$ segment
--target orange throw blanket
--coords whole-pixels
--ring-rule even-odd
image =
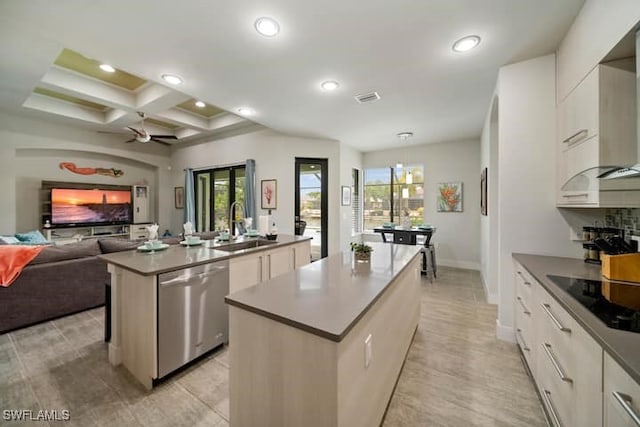
[[[13,281],[17,278],[27,264],[32,260],[43,250],[45,246],[4,245],[0,245],[0,286],[7,287],[11,285]]]

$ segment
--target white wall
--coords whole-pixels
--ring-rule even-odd
[[[360,169],[360,190],[362,190],[362,186],[364,170],[362,164],[363,154],[359,151],[351,147],[344,144],[340,144],[340,186],[351,186],[352,180],[352,169]],[[352,235],[352,206],[344,206],[340,205],[340,250],[345,251],[350,251],[349,242],[358,240],[359,236]]]
[[[0,113],[0,140],[2,144],[0,151],[0,191],[5,201],[0,206],[0,233],[8,234],[42,227],[38,216],[40,195],[36,183],[42,180],[54,180],[97,183],[101,182],[119,185],[130,185],[144,179],[153,180],[150,184],[156,201],[155,213],[161,229],[169,228],[168,208],[173,209],[173,192],[168,190],[169,149],[154,145],[124,144],[121,138],[103,135],[91,131]],[[125,176],[116,179],[94,176],[81,177],[56,168],[60,160],[78,161],[78,166],[95,167],[115,167],[125,171]]]
[[[513,274],[512,253],[519,252],[560,256],[581,257],[581,250],[569,240],[569,228],[555,205],[555,122],[555,55],[549,55],[500,68],[497,89],[499,100],[499,149],[498,158],[499,180],[498,184],[499,200],[498,208],[499,220],[498,240],[499,262],[499,307],[497,333],[499,337],[513,340]]]
[[[424,165],[425,195],[424,221],[438,228],[432,239],[436,247],[438,265],[479,270],[480,264],[480,140],[468,140],[411,146],[407,148],[370,152],[363,155],[364,168],[382,167],[395,165],[401,159],[404,163],[408,157],[411,163],[420,163]],[[463,212],[436,212],[436,204],[437,184],[441,182],[454,182],[463,181]]]
[[[481,169],[488,167],[487,188],[487,202],[488,206],[487,215],[480,218],[481,234],[480,254],[481,258],[481,276],[488,303],[497,304],[499,300],[498,277],[498,225],[499,221],[498,198],[498,182],[499,172],[498,168],[499,118],[499,96],[494,96],[486,118],[481,137]]]
[[[277,209],[272,211],[272,216],[281,234],[294,234],[294,198],[295,194],[294,167],[296,157],[328,158],[328,186],[329,190],[328,201],[328,254],[339,252],[341,246],[343,225],[341,224],[340,185],[348,181],[342,175],[340,142],[330,140],[288,136],[271,130],[263,130],[258,132],[228,138],[174,149],[171,158],[173,186],[184,186],[184,168],[198,168],[229,164],[242,163],[250,157],[256,160],[256,180],[258,187],[262,179],[277,179]],[[171,227],[174,233],[180,233],[183,222],[183,210],[173,212]],[[264,215],[267,211],[262,211],[258,200],[257,207],[258,215]],[[351,156],[357,159],[357,153],[351,153]]]

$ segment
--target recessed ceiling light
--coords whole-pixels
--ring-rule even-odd
[[[207,105],[202,101],[196,101],[195,104],[196,107],[201,108],[203,108]]]
[[[339,83],[335,81],[326,81],[321,83],[321,88],[326,91],[332,91],[336,90],[339,86]]]
[[[238,113],[245,116],[250,116],[256,113],[255,112],[253,109],[246,107],[242,107],[237,109]]]
[[[280,27],[278,23],[274,19],[267,17],[261,17],[255,21],[255,27],[258,32],[262,35],[268,37],[273,37],[277,35],[280,31]]]
[[[98,67],[102,70],[109,73],[112,73],[116,71],[115,68],[108,64],[102,64]]]
[[[161,78],[167,82],[168,83],[173,85],[177,85],[183,83],[183,79],[179,76],[174,74],[162,74]]]
[[[397,137],[401,140],[406,140],[412,137],[414,133],[410,132],[401,132],[397,134]]]
[[[452,49],[456,52],[465,52],[470,50],[476,47],[480,42],[480,37],[475,35],[470,35],[472,36],[467,36],[462,38],[458,40],[453,44]]]

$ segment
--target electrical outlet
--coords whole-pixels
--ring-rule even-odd
[[[370,333],[365,340],[365,368],[368,368],[370,364],[372,357],[372,336]]]

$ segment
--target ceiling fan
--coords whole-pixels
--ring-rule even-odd
[[[134,133],[133,138],[125,141],[125,143],[138,142],[143,143],[147,143],[153,141],[165,145],[172,145],[160,139],[177,139],[176,135],[170,135],[150,134],[145,130],[144,126],[145,112],[137,112],[141,119],[140,127],[139,129],[129,126],[126,127]],[[102,133],[115,133],[113,132],[99,132]]]

